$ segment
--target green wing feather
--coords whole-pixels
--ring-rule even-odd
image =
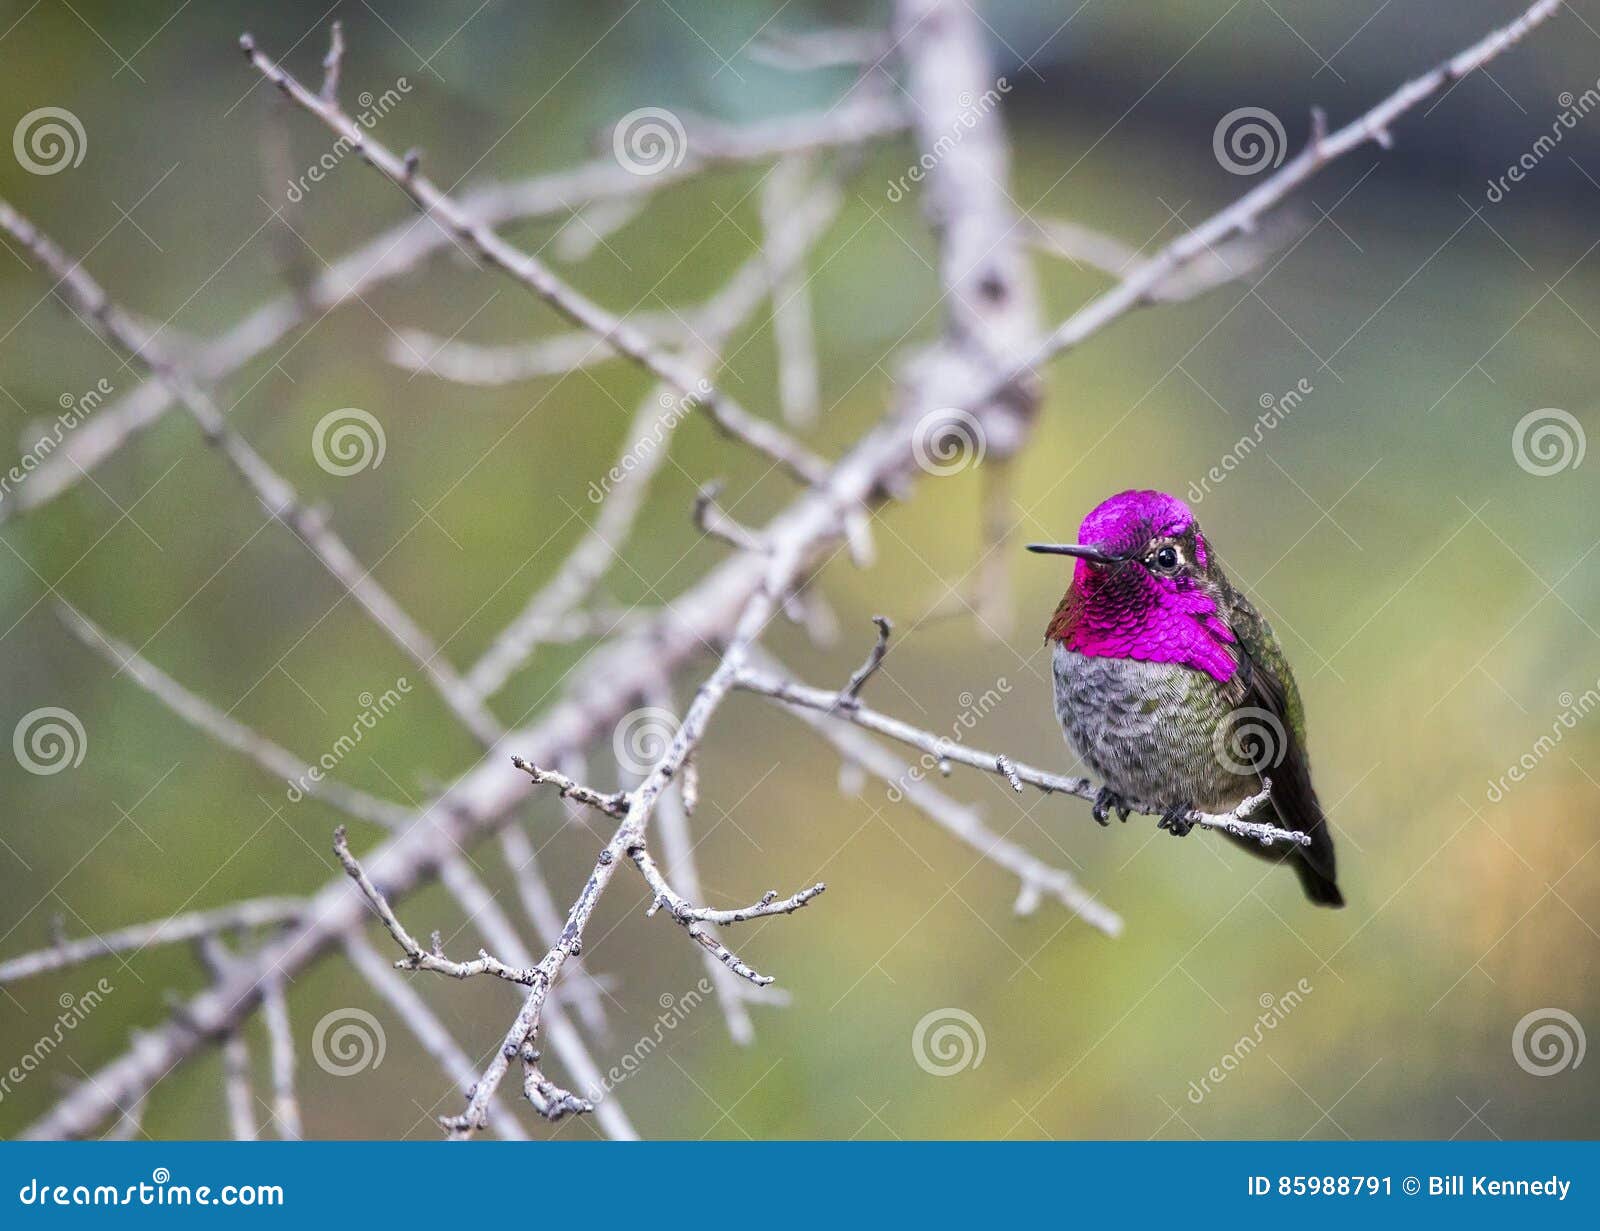
[[[1239,706],[1261,708],[1281,722],[1288,742],[1282,759],[1268,772],[1272,782],[1271,802],[1283,827],[1312,835],[1312,845],[1296,848],[1294,862],[1308,896],[1317,903],[1336,906],[1344,903],[1336,883],[1336,865],[1330,829],[1311,781],[1303,703],[1290,666],[1271,627],[1242,594],[1229,585],[1223,595],[1229,624],[1242,650]]]

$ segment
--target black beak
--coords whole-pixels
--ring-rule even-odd
[[[1079,544],[1054,544],[1032,543],[1027,545],[1027,550],[1035,553],[1064,555],[1084,559],[1096,564],[1107,565],[1121,563],[1127,556],[1112,554],[1099,547]]]

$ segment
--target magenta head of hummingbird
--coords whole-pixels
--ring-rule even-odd
[[[1076,544],[1028,544],[1030,551],[1076,557],[1072,581],[1047,628],[1046,637],[1086,656],[1184,664],[1226,683],[1238,669],[1234,635],[1220,613],[1219,598],[1223,580],[1192,512],[1184,502],[1164,492],[1124,491],[1099,504],[1083,521]]]

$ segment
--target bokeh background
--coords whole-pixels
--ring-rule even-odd
[[[1600,1027],[1600,713],[1560,722],[1600,682],[1600,457],[1531,474],[1512,449],[1523,416],[1556,407],[1594,434],[1600,322],[1600,116],[1586,116],[1498,203],[1486,190],[1600,74],[1600,4],[1580,0],[1526,43],[1314,181],[1295,203],[1309,232],[1261,282],[1137,313],[1049,369],[1046,410],[1016,477],[1026,537],[1063,537],[1103,495],[1134,485],[1185,493],[1254,426],[1262,400],[1306,382],[1312,392],[1198,509],[1235,575],[1270,612],[1297,668],[1350,908],[1313,912],[1293,882],[1203,833],[1175,843],[1146,821],[1100,830],[1080,802],[1012,795],[999,781],[961,771],[942,785],[1041,856],[1069,867],[1127,919],[1125,936],[1109,941],[1053,906],[1013,918],[1014,882],[873,786],[842,791],[836,759],[802,723],[744,696],[719,714],[703,759],[700,869],[719,903],[826,878],[830,892],[805,913],[752,929],[742,949],[791,999],[757,1011],[754,1045],[734,1047],[714,1004],[697,1007],[618,1093],[642,1132],[657,1137],[1591,1137],[1600,1105],[1600,1062],[1530,1074],[1512,1051],[1519,1020],[1545,1009]],[[884,5],[427,3],[131,5],[16,0],[0,7],[0,130],[39,106],[69,107],[88,134],[82,165],[46,178],[0,156],[0,189],[172,340],[210,335],[407,212],[400,194],[351,158],[287,216],[270,142],[279,103],[233,48],[241,29],[314,81],[333,15],[347,26],[346,93],[415,83],[377,133],[392,148],[421,147],[437,180],[512,178],[589,158],[615,116],[648,105],[741,121],[831,104],[850,72],[785,73],[747,55],[757,31],[885,22]],[[305,552],[270,525],[181,413],[171,415],[64,498],[0,527],[0,727],[44,705],[70,708],[87,732],[82,765],[41,777],[0,755],[0,957],[48,944],[53,915],[75,935],[247,896],[308,892],[335,874],[328,838],[339,819],[186,727],[68,636],[51,610],[59,594],[235,716],[310,756],[408,667]],[[395,328],[506,342],[562,328],[549,309],[461,260],[443,255],[250,365],[220,391],[237,427],[316,500],[457,663],[470,663],[572,543],[647,381],[627,365],[498,389],[469,389],[390,367],[383,354]],[[1521,9],[1512,2],[1040,4],[983,5],[1006,98],[1018,206],[1155,246],[1249,187],[1212,156],[1217,119],[1241,105],[1271,109],[1298,147],[1314,104],[1339,123]],[[970,693],[1008,689],[968,740],[1066,771],[1072,764],[1051,719],[1042,631],[1064,574],[1018,554],[1015,627],[1000,642],[934,610],[973,581],[981,481],[969,468],[884,513],[871,570],[836,564],[820,582],[846,631],[832,649],[779,629],[771,644],[811,681],[838,682],[860,658],[876,611],[902,628],[873,699],[908,720],[947,730]],[[931,238],[914,200],[887,199],[913,152],[904,139],[873,151],[809,267],[823,377],[817,447],[836,452],[883,411],[894,354],[937,329]],[[336,958],[292,986],[308,1134],[431,1137],[458,1097],[366,986]],[[647,309],[700,300],[748,254],[759,227],[756,167],[673,188],[565,274],[608,306]],[[41,1069],[0,1097],[0,1133],[14,1134],[204,977],[181,946],[0,989],[0,1064],[54,1029],[58,1000],[107,979],[116,988]],[[57,304],[28,262],[0,253],[0,429],[11,453],[101,378],[125,393],[139,379]],[[787,490],[695,420],[680,430],[637,537],[600,589],[606,603],[651,605],[721,558],[685,514],[696,482],[721,475],[740,518],[759,524]],[[626,876],[603,902],[587,961],[615,990],[601,1061],[623,1055],[704,971]],[[421,792],[474,764],[475,747],[420,685],[339,770],[374,793]],[[156,1137],[225,1134],[214,1051],[160,1083],[143,1124]],[[309,1052],[313,1023],[352,1004],[389,1022],[384,1063],[350,1078],[326,1077]],[[383,466],[343,480],[316,467],[309,438],[323,414],[364,407],[387,428]],[[510,990],[437,981],[421,989],[475,1056],[495,1046],[515,1006]],[[544,799],[523,815],[564,902],[579,887],[599,836]],[[938,1077],[916,1062],[912,1034],[926,1014],[956,1008],[978,1023],[982,1061]],[[725,379],[749,406],[775,406],[771,327],[764,313],[739,339]],[[508,722],[530,713],[589,646],[544,649],[496,703]],[[1104,276],[1040,255],[1035,263],[1048,319],[1059,319],[1106,284]],[[1301,980],[1311,989],[1236,1069],[1197,1100],[1192,1087]],[[477,948],[452,901],[430,888],[401,909],[415,932],[443,928],[457,953]],[[325,131],[288,114],[289,162],[307,165],[329,145]],[[547,246],[560,221],[508,229],[520,244]],[[1534,767],[1496,801],[1489,785],[1526,755]],[[479,862],[510,903],[510,882],[488,847]]]

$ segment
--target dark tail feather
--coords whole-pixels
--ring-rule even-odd
[[[1345,902],[1335,880],[1322,874],[1303,857],[1297,855],[1292,857],[1292,861],[1307,898],[1316,905],[1337,908],[1343,907]]]
[[[1332,839],[1326,820],[1322,816],[1318,806],[1316,824],[1309,830],[1312,840],[1309,846],[1296,849],[1291,858],[1307,898],[1314,904],[1335,908],[1343,907],[1345,903],[1336,881],[1335,859]]]

